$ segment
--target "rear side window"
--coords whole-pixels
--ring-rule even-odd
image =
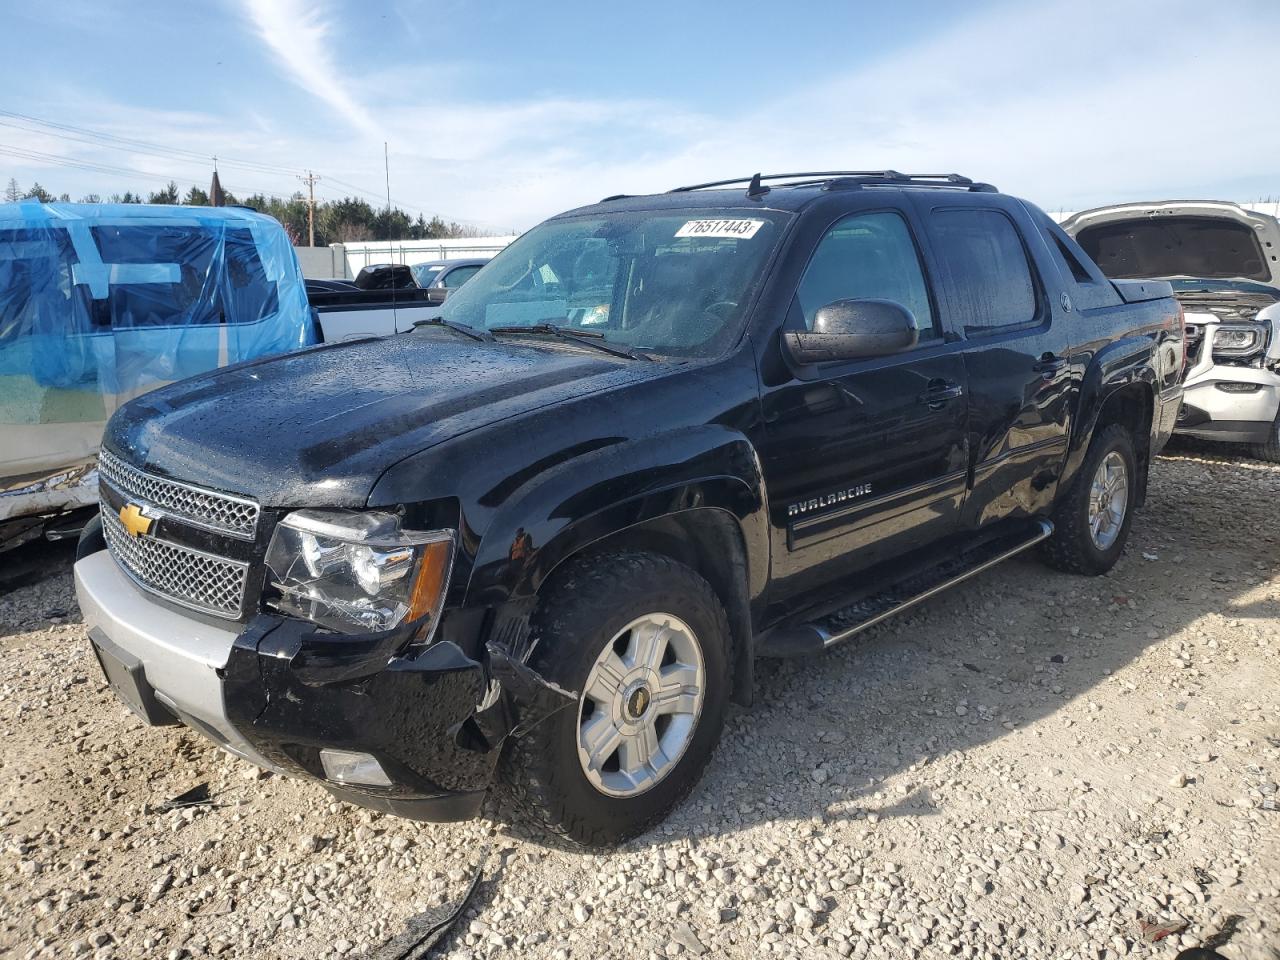
[[[996,210],[953,209],[934,211],[931,215],[930,228],[936,252],[947,278],[957,325],[970,335],[987,334],[1028,325],[1036,321],[1037,309],[1036,290],[1025,248],[1013,222],[1004,214]]]
[[[1078,258],[1056,234],[1049,234],[1052,240],[1060,258],[1066,265],[1071,276],[1077,283],[1090,283],[1094,281]]]
[[[918,252],[906,222],[896,213],[882,212],[848,216],[836,223],[821,240],[805,272],[797,293],[806,328],[812,330],[817,310],[840,299],[882,299],[894,301],[906,307],[915,316],[921,342],[938,337]]]
[[[1088,257],[1084,250],[1055,223],[1040,211],[1033,209],[1030,214],[1049,242],[1052,257],[1062,270],[1063,277],[1070,288],[1072,283],[1071,298],[1075,305],[1083,309],[1119,304],[1119,296],[1097,266]]]

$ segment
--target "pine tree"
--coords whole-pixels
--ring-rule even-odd
[[[171,180],[166,187],[159,191],[151,193],[147,201],[152,204],[164,204],[175,205],[179,203],[180,199],[176,184]]]
[[[6,201],[11,202],[15,202],[21,199],[23,195],[20,187],[16,179],[11,177],[5,190],[4,196]]]
[[[38,182],[34,182],[31,188],[25,195],[25,199],[35,199],[43,203],[49,203],[55,201],[55,196],[43,188]]]

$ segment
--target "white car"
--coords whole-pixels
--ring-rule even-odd
[[[1074,214],[1062,224],[1111,279],[1161,278],[1171,281],[1185,313],[1187,344],[1185,392],[1176,432],[1204,439],[1248,444],[1253,457],[1280,463],[1280,220],[1230,203],[1213,201],[1167,201],[1102,207]]]

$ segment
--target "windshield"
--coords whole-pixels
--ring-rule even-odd
[[[1121,221],[1085,228],[1075,238],[1108,278],[1116,279],[1191,277],[1228,279],[1241,278],[1268,281],[1271,277],[1257,235],[1246,224],[1218,217],[1185,216]]]
[[[439,274],[444,268],[444,264],[419,264],[411,268],[418,286],[427,287],[437,278]]]
[[[446,301],[441,313],[446,320],[480,329],[550,324],[603,337],[608,342],[648,353],[701,358],[721,353],[738,334],[744,312],[788,216],[775,211],[682,210],[678,212],[648,211],[549,221],[524,234]]]

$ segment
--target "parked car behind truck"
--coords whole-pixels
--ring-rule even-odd
[[[461,258],[450,260],[438,260],[419,263],[412,267],[413,276],[417,285],[422,288],[433,289],[453,290],[469,280],[487,263],[490,258]]]
[[[1280,220],[1230,203],[1206,201],[1173,201],[1101,207],[1074,215],[1062,224],[1111,278],[1168,278],[1186,313],[1188,364],[1184,401],[1175,432],[1198,438],[1248,444],[1253,457],[1280,463]]]
[[[85,533],[74,575],[93,649],[116,693],[151,724],[184,722],[251,762],[323,783],[338,798],[423,820],[470,818],[496,780],[541,824],[585,845],[612,843],[652,825],[692,788],[718,741],[729,699],[750,702],[755,658],[814,654],[1006,558],[1035,546],[1054,567],[1089,575],[1107,572],[1123,551],[1133,512],[1145,498],[1148,466],[1171,432],[1180,397],[1182,325],[1167,282],[1110,282],[1075,243],[1035,207],[962,177],[907,176],[889,171],[759,177],[605,201],[555,217],[523,235],[445,302],[431,322],[403,335],[334,345],[205,375],[137,399],[111,419],[102,451],[102,531]]]
[[[293,250],[280,223],[247,209],[109,204],[26,203],[0,204],[0,550],[72,522],[75,510],[97,504],[96,452],[105,421],[121,403],[149,389],[219,366],[314,343],[314,326]]]

